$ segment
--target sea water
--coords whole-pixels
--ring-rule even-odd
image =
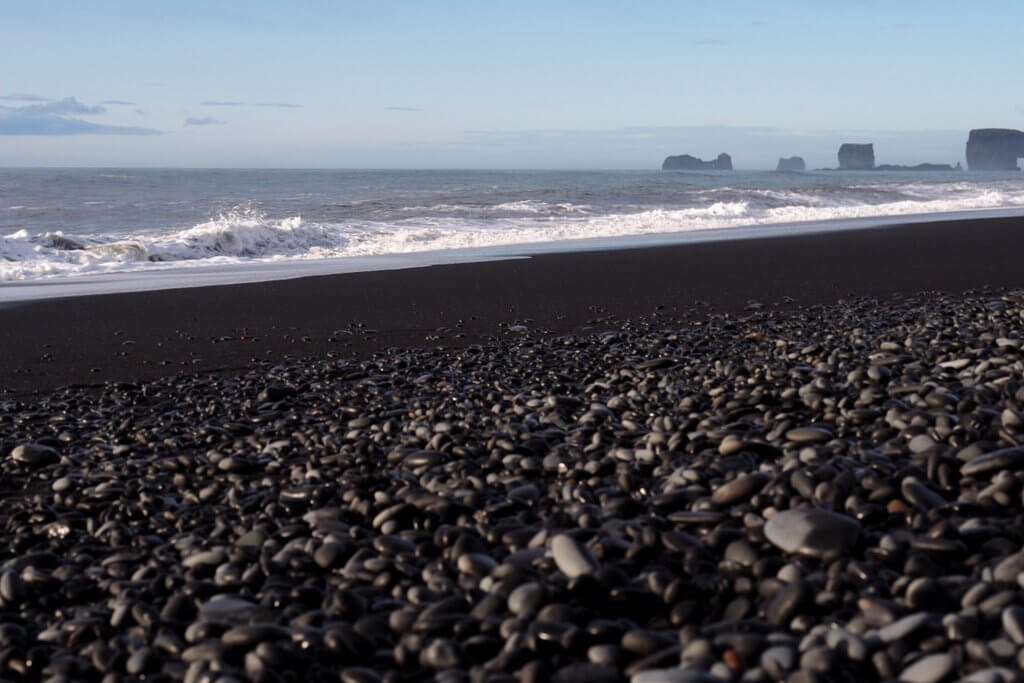
[[[741,237],[816,229],[835,229],[906,220],[989,213],[1024,214],[1024,178],[1021,173],[915,172],[692,172],[244,170],[78,169],[0,169],[0,300],[31,296],[207,284],[512,256],[538,252]]]

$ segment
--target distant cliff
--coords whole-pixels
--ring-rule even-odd
[[[845,143],[840,146],[838,153],[839,166],[840,170],[872,170],[875,166],[875,160],[873,148],[873,144],[861,144]]]
[[[1024,156],[1024,132],[1011,129],[976,129],[970,131],[968,140],[966,144],[966,157],[969,170],[1019,170],[1017,160]]]
[[[787,158],[780,158],[777,165],[776,171],[804,171],[806,167],[804,159],[800,155]]]
[[[698,158],[688,154],[667,157],[664,161],[661,170],[733,170],[731,158],[727,153],[721,153],[715,160],[709,161],[704,161]]]

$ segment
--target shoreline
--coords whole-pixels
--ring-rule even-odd
[[[324,356],[363,357],[390,347],[462,346],[501,337],[513,324],[555,333],[610,326],[610,320],[659,314],[665,318],[697,318],[709,312],[743,313],[753,300],[764,306],[828,303],[846,297],[876,297],[930,290],[953,292],[990,287],[1024,286],[1018,255],[1024,245],[1024,216],[904,224],[810,235],[780,236],[615,250],[548,253],[527,258],[319,276],[266,282],[28,301],[0,308],[0,385],[18,396],[68,385],[149,379],[185,372],[200,373],[247,367],[257,360]]]
[[[656,232],[535,242],[514,243],[385,254],[274,261],[259,260],[215,265],[209,264],[85,274],[36,280],[12,280],[0,282],[0,306],[49,299],[257,283],[364,272],[388,271],[469,263],[481,263],[559,254],[674,247],[708,243],[804,236],[895,227],[914,224],[988,220],[1002,218],[1024,218],[1024,208],[999,208],[932,213],[811,220],[696,229],[679,232]]]

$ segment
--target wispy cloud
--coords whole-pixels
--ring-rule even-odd
[[[715,38],[705,38],[694,41],[697,45],[713,46],[724,46],[728,44],[727,40]]]
[[[161,134],[159,130],[139,127],[99,124],[78,119],[54,116],[27,116],[15,114],[0,114],[0,136],[68,136],[92,134],[101,135],[117,135],[140,136]]]
[[[118,100],[107,100],[100,103],[106,105],[118,105],[133,106],[137,103],[123,100]]]
[[[209,100],[200,102],[200,106],[209,107],[228,107],[241,106],[245,104],[242,102],[232,101]]]
[[[138,115],[144,115],[146,110],[139,108],[135,110],[135,113]]]
[[[210,117],[206,117],[196,118],[190,117],[185,119],[184,124],[186,126],[198,126],[219,125],[224,124],[227,122]]]
[[[903,30],[901,31],[909,30],[914,28],[914,24],[907,22],[901,22],[892,24],[892,28],[898,30]]]
[[[422,109],[417,107],[401,106],[389,106],[384,108],[387,110],[393,111],[414,112],[418,112],[423,111]]]
[[[44,102],[49,100],[49,98],[43,97],[38,95],[21,93],[13,93],[6,95],[0,95],[0,100],[13,101],[40,102]]]
[[[288,108],[304,108],[304,105],[300,104],[290,103],[257,103],[253,106],[260,107],[265,107]]]
[[[101,124],[83,120],[75,116],[103,114],[106,110],[101,106],[90,106],[82,103],[72,96],[60,100],[18,107],[0,106],[0,135],[13,136],[67,136],[93,134],[102,135],[151,135],[160,134],[159,130],[130,126]],[[40,101],[23,99],[19,101]]]
[[[60,100],[39,104],[20,107],[16,111],[26,115],[92,115],[101,114],[106,111],[104,107],[100,106],[88,106],[80,102],[75,97],[67,97]]]

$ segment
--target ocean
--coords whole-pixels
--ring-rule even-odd
[[[0,301],[25,284],[62,286],[30,290],[64,294],[228,282],[514,256],[521,253],[737,237],[805,229],[840,229],[887,222],[987,213],[1024,213],[1024,175],[956,172],[693,172],[246,170],[0,169]]]

